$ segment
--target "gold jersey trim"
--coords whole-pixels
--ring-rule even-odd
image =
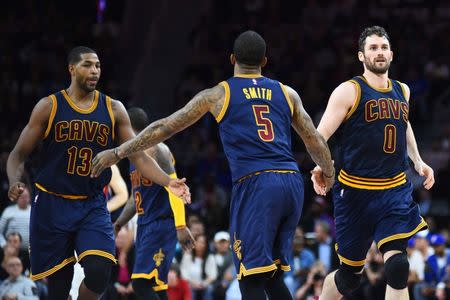
[[[63,198],[73,200],[84,200],[88,198],[88,196],[84,195],[74,195],[62,194],[54,192],[48,190],[44,187],[38,183],[35,183],[35,186],[40,190],[46,193],[57,196]]]
[[[96,89],[94,92],[94,99],[92,104],[90,108],[86,109],[79,108],[73,101],[70,97],[65,90],[60,91],[70,106],[76,111],[83,114],[87,114],[90,113],[95,110],[98,104],[99,93]]]
[[[235,74],[234,77],[243,78],[259,78],[264,77],[260,74]]]
[[[421,221],[414,230],[410,231],[411,232],[401,233],[395,234],[385,238],[379,241],[377,244],[378,250],[384,244],[391,241],[410,237],[417,233],[419,231],[426,228],[428,226],[424,219],[421,216]]]
[[[361,177],[350,175],[343,170],[341,170],[338,176],[338,180],[342,183],[346,185],[354,188],[372,190],[383,190],[392,188],[406,183],[406,174],[403,172],[391,178],[371,178]]]
[[[48,270],[47,271],[36,274],[30,274],[30,278],[34,281],[36,281],[42,279],[51,275],[70,263],[74,263],[77,261],[76,260],[75,256],[64,259],[62,262]]]
[[[402,92],[402,93],[406,101],[408,101],[407,94],[406,96],[406,91],[403,83],[399,81],[396,82],[400,85]]]
[[[169,201],[171,208],[172,211],[174,215],[175,226],[177,229],[186,227],[185,212],[185,208],[183,200],[171,192],[169,188],[168,187],[164,187],[167,192],[169,197]],[[177,177],[176,173],[171,173],[173,174],[169,174],[170,178],[177,178]]]
[[[392,83],[391,79],[388,78],[388,87],[386,88],[378,88],[371,85],[364,76],[357,76],[362,80],[370,87],[375,90],[379,92],[383,92],[384,93],[392,91],[393,86]]]
[[[114,255],[105,251],[99,250],[89,250],[82,252],[78,257],[78,261],[80,261],[85,257],[89,255],[94,255],[104,257],[111,260],[116,264],[117,264],[117,260]]]
[[[335,250],[341,262],[346,264],[347,265],[351,266],[358,267],[364,266],[365,262],[365,259],[358,261],[348,259],[344,257],[338,253],[338,245],[336,242],[335,246]]]
[[[279,83],[279,84],[281,88],[286,100],[289,107],[290,108],[291,116],[292,117],[294,112],[293,103],[287,91],[285,86],[280,82]]]
[[[224,116],[227,110],[229,105],[230,95],[230,89],[229,84],[225,81],[223,81],[218,84],[222,85],[225,90],[225,96],[223,105],[219,114],[216,118],[217,123],[220,123]]]
[[[356,110],[359,104],[361,96],[361,88],[359,83],[355,80],[349,80],[349,82],[353,83],[355,86],[357,93],[355,100],[351,108],[347,114],[346,115],[344,121],[348,120],[351,116]]]
[[[237,279],[240,280],[242,279],[242,276],[254,275],[255,274],[265,273],[277,270],[277,267],[275,263],[271,264],[271,265],[259,267],[248,269],[247,270],[243,264],[244,263],[240,263],[239,273],[237,275]]]
[[[48,136],[51,130],[51,129],[57,109],[57,100],[54,94],[53,94],[49,96],[52,101],[52,106],[49,118],[47,127],[44,135],[44,139]]]
[[[108,96],[106,96],[106,104],[107,108],[112,124],[112,129],[111,127],[112,134],[112,138],[114,141],[115,137],[115,119],[114,114],[112,108],[112,99]]]
[[[157,285],[155,286],[153,286],[153,290],[156,291],[166,290],[168,289],[168,285],[166,283],[159,279],[158,270],[155,268],[149,273],[148,274],[144,273],[134,273],[131,275],[131,279],[136,279],[140,278],[141,279],[145,279],[150,280],[154,278]]]

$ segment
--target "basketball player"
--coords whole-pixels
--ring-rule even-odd
[[[333,189],[334,197],[337,247],[337,252],[341,262],[340,268],[326,277],[321,299],[336,299],[349,294],[358,288],[365,262],[366,253],[374,239],[384,257],[387,284],[386,299],[409,299],[407,285],[409,266],[406,254],[407,239],[428,226],[420,216],[418,205],[412,201],[412,184],[408,181],[404,172],[408,167],[407,154],[411,158],[418,173],[426,178],[423,186],[429,190],[434,184],[433,170],[423,162],[419,154],[413,132],[408,118],[410,91],[407,85],[388,77],[388,72],[393,56],[388,35],[382,27],[374,26],[365,29],[360,35],[358,57],[364,67],[364,74],[341,84],[331,94],[328,105],[317,130],[328,140],[341,125],[342,134],[341,149],[342,165],[337,182]],[[324,194],[320,167],[316,167],[312,177],[316,193]]]
[[[184,204],[182,200],[175,196],[166,189],[141,176],[134,166],[130,163],[130,175],[132,186],[132,194],[120,216],[114,224],[115,231],[118,232],[137,212],[138,216],[137,225],[137,234],[135,247],[136,251],[135,263],[132,276],[133,289],[138,300],[161,299],[167,300],[167,277],[176,250],[177,237],[184,249],[191,249],[194,245],[194,239],[186,226]],[[168,147],[162,142],[144,151],[149,156],[153,157],[161,168],[172,177],[176,177],[173,157]],[[129,109],[128,112],[133,130],[137,134],[149,124],[148,116],[144,110],[135,107]]]
[[[229,162],[232,175],[233,185],[230,221],[230,229],[233,240],[234,260],[240,282],[243,299],[266,299],[265,291],[271,299],[293,299],[283,281],[283,271],[289,270],[288,256],[290,252],[294,232],[300,217],[303,201],[303,183],[298,167],[291,150],[291,125],[303,140],[314,161],[325,170],[322,174],[326,190],[334,183],[334,171],[328,147],[313,125],[311,119],[304,109],[299,96],[293,89],[277,81],[261,76],[261,68],[268,62],[265,56],[266,46],[264,39],[254,31],[245,31],[234,42],[234,53],[230,56],[231,62],[234,66],[234,76],[212,88],[201,91],[183,108],[166,118],[152,123],[135,138],[112,151],[101,152],[94,160],[93,175],[97,177],[104,168],[133,153],[150,147],[166,139],[194,123],[209,111],[217,120],[224,150]]]
[[[49,299],[67,299],[73,274],[74,254],[75,250],[82,265],[86,276],[79,288],[79,299],[98,299],[105,289],[107,285],[112,264],[116,262],[112,223],[107,209],[103,187],[109,183],[111,175],[110,169],[99,177],[91,178],[91,159],[100,151],[113,148],[114,143],[123,143],[134,136],[127,113],[122,104],[95,90],[96,85],[100,77],[100,62],[95,51],[86,47],[76,47],[68,54],[68,67],[71,77],[71,85],[67,88],[40,100],[35,106],[28,123],[22,132],[8,159],[7,170],[10,186],[8,196],[14,202],[23,191],[24,185],[22,181],[25,160],[39,142],[43,141],[42,165],[35,179],[36,190],[32,203],[30,226],[30,247],[32,279],[38,280],[48,276]],[[144,176],[164,186],[169,186],[177,194],[189,197],[187,188],[182,180],[172,179],[158,167],[154,160],[139,152],[132,159]]]

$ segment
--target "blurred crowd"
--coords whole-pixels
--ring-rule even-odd
[[[181,107],[197,92],[232,76],[232,68],[227,59],[238,32],[251,28],[262,34],[268,45],[267,55],[269,62],[263,73],[297,89],[306,109],[317,124],[331,92],[339,83],[363,72],[356,55],[358,34],[366,26],[376,24],[384,26],[390,35],[394,56],[390,76],[408,84],[412,90],[411,119],[423,158],[435,169],[436,185],[430,192],[421,187],[421,179],[411,169],[408,174],[415,187],[414,195],[429,226],[429,230],[410,239],[408,250],[410,261],[410,294],[413,299],[449,299],[450,277],[449,241],[450,153],[450,39],[450,2],[434,0],[328,1],[317,0],[299,1],[251,0],[211,1],[189,37],[189,55],[183,75],[175,84],[175,107]],[[84,4],[71,7],[71,14],[62,14],[65,5],[55,0],[41,5],[29,0],[18,3],[5,2],[0,14],[0,115],[2,122],[0,129],[0,299],[9,299],[7,294],[24,293],[39,294],[40,299],[45,299],[46,291],[45,280],[35,283],[29,282],[28,234],[31,188],[14,205],[7,200],[6,159],[26,122],[35,103],[41,98],[68,85],[69,79],[64,58],[70,48],[81,43],[98,50],[103,68],[100,90],[118,99],[126,99],[127,94],[115,69],[115,44],[120,36],[124,2],[109,2],[102,23],[98,22],[95,1],[79,1]],[[222,151],[214,118],[207,116],[194,126],[172,138],[168,143],[175,154],[178,174],[187,177],[193,196],[193,204],[187,207],[188,223],[197,240],[195,251],[185,253],[179,248],[169,276],[169,299],[240,299],[235,270],[232,264],[228,221],[231,181],[229,169]],[[314,166],[298,137],[293,139],[294,151],[304,176],[305,188],[305,202],[300,223],[294,237],[290,272],[286,273],[285,280],[295,299],[312,299],[320,293],[325,275],[338,266],[338,259],[334,251],[334,225],[331,198],[315,196],[309,180],[309,172]],[[120,232],[116,240],[118,263],[105,299],[134,299],[129,277],[118,276],[120,270],[132,270],[134,229],[131,225]],[[385,285],[382,258],[376,247],[372,247],[367,256],[363,286],[354,294],[354,299],[383,299]],[[26,166],[32,182],[34,164],[32,159]],[[126,181],[127,161],[119,166]],[[34,160],[40,159],[37,151]]]

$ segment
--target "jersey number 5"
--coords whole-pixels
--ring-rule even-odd
[[[254,115],[256,124],[260,127],[262,127],[262,129],[258,129],[258,134],[261,140],[265,142],[270,142],[274,140],[274,135],[273,126],[271,120],[267,117],[263,115],[265,114],[269,114],[270,110],[268,105],[252,105]]]
[[[383,149],[385,153],[394,153],[396,149],[396,129],[395,125],[391,124],[389,124],[385,126],[384,133],[384,142]]]

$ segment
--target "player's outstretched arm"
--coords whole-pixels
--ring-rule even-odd
[[[202,117],[205,113],[209,111],[216,117],[221,110],[225,93],[223,86],[218,85],[210,89],[206,89],[200,92],[182,108],[171,115],[165,118],[156,121],[150,124],[135,137],[113,150],[105,151],[98,154],[93,161],[93,176],[97,176],[106,168],[117,162],[119,160],[132,154],[149,148],[152,146],[169,138],[176,133],[186,128],[194,123]]]
[[[8,196],[11,201],[16,201],[23,191],[24,183],[21,183],[24,172],[24,162],[36,146],[48,133],[48,123],[53,104],[51,98],[45,97],[37,103],[32,112],[28,123],[23,130],[14,148],[9,155],[7,162],[7,173],[9,181],[9,187]]]
[[[350,115],[352,111],[352,107],[356,107],[358,94],[356,85],[353,83],[348,81],[339,85],[331,94],[325,111],[317,129],[319,133],[323,136],[326,141],[330,138],[339,127]],[[317,194],[322,195],[326,194],[323,188],[325,184],[325,177],[320,166],[316,166],[312,172],[311,180],[313,181],[313,187]]]
[[[121,207],[127,202],[128,196],[128,191],[127,186],[125,182],[120,173],[120,171],[116,164],[111,167],[112,172],[112,176],[109,185],[113,191],[114,195],[107,203],[107,208],[109,212],[113,212]]]
[[[143,152],[139,152],[130,156],[130,159],[142,175],[146,178],[162,186],[166,186],[176,195],[190,200],[190,195],[189,190],[185,183],[185,179],[170,178],[158,165],[153,158],[150,157]],[[131,126],[130,120],[123,104],[120,101],[112,100],[112,107],[115,119],[115,125],[116,135],[119,143],[125,142],[135,137],[134,133]],[[114,159],[115,155],[113,150],[105,150],[97,155],[93,160],[93,164],[91,172],[91,177],[96,177],[106,168],[117,162],[119,159]]]
[[[316,164],[320,166],[326,175],[325,190],[328,191],[334,183],[334,169],[330,151],[325,140],[315,128],[310,117],[303,107],[300,97],[292,88],[286,87],[294,107],[294,112],[292,126],[304,142],[308,152]]]
[[[411,125],[409,121],[408,122],[406,135],[407,141],[407,149],[408,155],[414,164],[415,169],[419,174],[420,176],[424,176],[425,178],[423,185],[426,189],[431,189],[435,182],[433,169],[424,162],[421,157],[418,148],[414,133]],[[405,84],[401,83],[404,91],[406,100],[409,101],[410,95],[410,91],[409,87]]]
[[[120,215],[117,219],[114,224],[114,229],[115,235],[116,237],[121,228],[131,220],[136,213],[136,208],[134,195],[132,193],[126,202],[125,206]]]

